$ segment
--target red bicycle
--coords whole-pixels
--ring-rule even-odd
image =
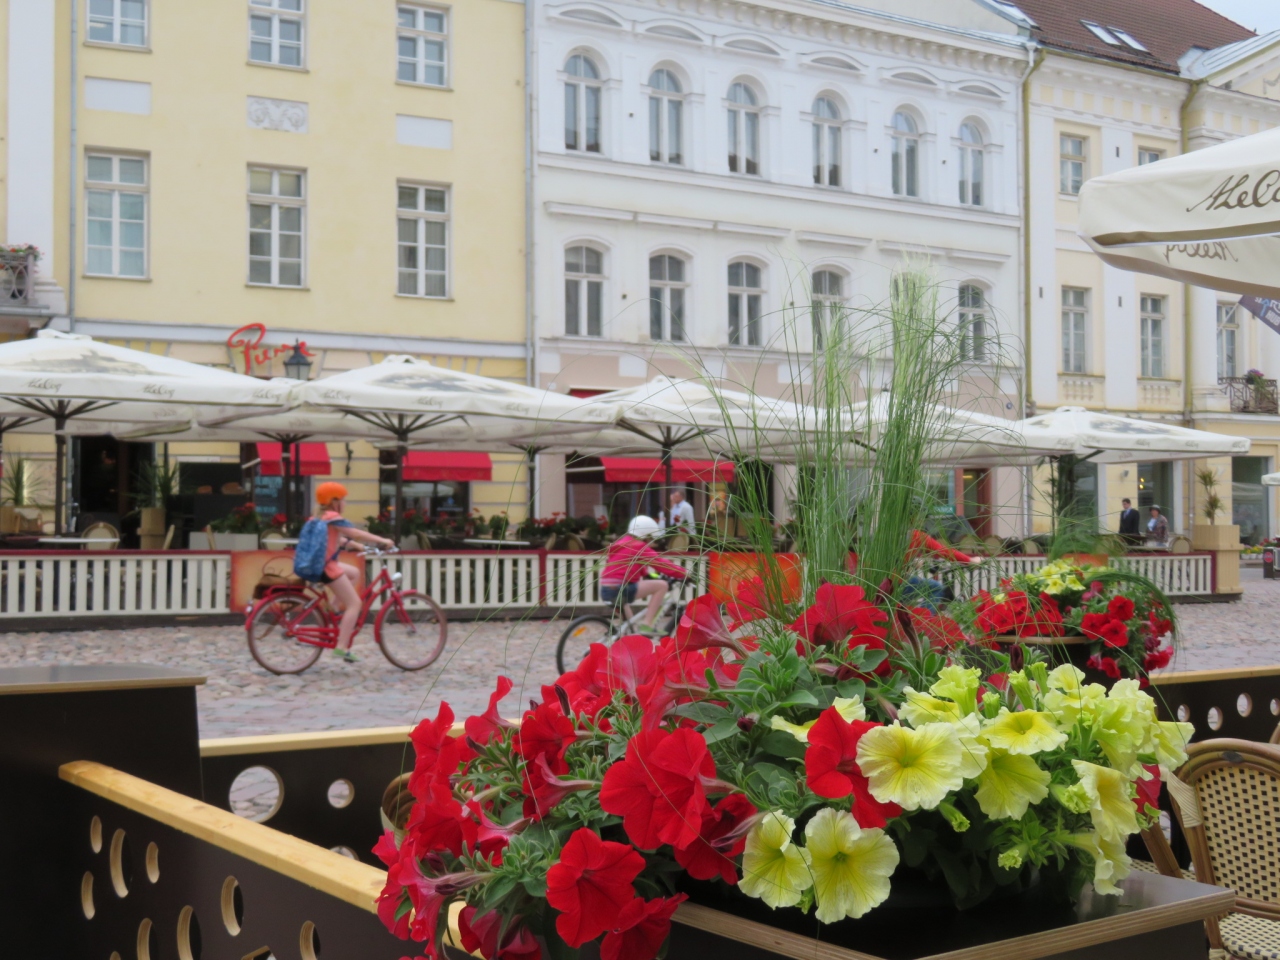
[[[246,630],[250,653],[261,666],[274,674],[299,674],[314,664],[324,649],[335,649],[338,640],[340,615],[330,606],[327,591],[308,585],[287,585],[272,587],[246,613]],[[394,665],[406,671],[421,670],[434,662],[444,649],[447,637],[447,615],[431,597],[416,590],[400,590],[401,573],[390,573],[384,566],[361,594],[361,606],[354,634],[362,629],[376,602],[382,600],[373,619],[374,637],[385,657]]]

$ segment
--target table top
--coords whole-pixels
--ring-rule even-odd
[[[103,665],[47,664],[0,668],[0,695],[58,692],[80,692],[94,690],[187,686],[203,685],[207,680],[204,676],[166,667],[141,664],[107,664]]]
[[[73,545],[104,544],[109,544],[114,545],[120,542],[119,538],[94,538],[72,537],[61,537],[53,536],[51,537],[42,537],[38,539],[38,543],[60,545],[60,544]]]
[[[513,540],[498,540],[478,538],[466,538],[461,542],[471,545],[498,547],[531,547],[530,542]]]
[[[264,549],[270,549],[270,545],[296,546],[299,541],[297,538],[278,537],[271,537],[263,540],[262,545]]]

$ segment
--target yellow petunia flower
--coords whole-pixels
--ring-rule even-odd
[[[1194,726],[1186,722],[1157,721],[1150,729],[1150,741],[1158,763],[1170,769],[1176,769],[1186,762],[1187,757],[1186,748],[1194,732]]]
[[[816,722],[816,719],[803,724],[794,724],[778,716],[770,717],[769,725],[773,729],[789,733],[802,743],[807,743],[809,731]]]
[[[868,779],[870,792],[877,801],[897,803],[905,810],[934,809],[951,791],[961,788],[964,779],[961,770],[963,758],[959,735],[948,723],[927,723],[913,730],[895,723],[867,731],[860,739],[857,748],[857,762],[861,771]]]
[[[960,718],[961,712],[957,704],[919,692],[908,686],[903,689],[904,702],[898,708],[899,716],[914,727],[919,727],[924,724],[932,722],[954,722]]]
[[[899,862],[899,853],[893,841],[880,829],[861,829],[850,812],[822,808],[805,828],[806,849],[809,854],[816,902],[816,917],[820,922],[833,923],[846,917],[858,918],[883,902],[890,893],[890,877]]]
[[[748,896],[757,897],[772,908],[796,905],[813,881],[809,866],[809,852],[791,841],[796,824],[793,819],[773,810],[747,833],[742,863],[742,876],[738,888]]]
[[[1122,844],[1127,836],[1137,832],[1139,828],[1136,815],[1136,808],[1132,800],[1132,783],[1121,771],[1074,759],[1072,765],[1090,802],[1089,811],[1095,830],[1104,841]]]
[[[977,693],[981,685],[981,671],[976,668],[964,668],[957,665],[951,665],[940,669],[937,681],[929,687],[929,692],[935,696],[951,700],[959,706],[962,714],[974,713],[977,709]]]
[[[1011,712],[1002,707],[997,717],[986,722],[983,726],[983,734],[989,745],[1016,755],[1029,755],[1056,749],[1066,742],[1067,735],[1056,728],[1051,714],[1039,711],[1025,710]]]
[[[957,733],[961,746],[961,776],[965,779],[972,779],[978,776],[987,765],[988,747],[981,734],[981,718],[975,714],[970,714],[952,724]]]
[[[1074,726],[1082,716],[1090,720],[1095,717],[1100,705],[1106,702],[1106,689],[1100,684],[1092,683],[1074,688],[1064,687],[1053,687],[1044,695],[1043,702],[1044,709],[1051,714],[1060,728],[1069,728]],[[1053,684],[1053,673],[1049,682]]]
[[[1110,895],[1119,894],[1124,892],[1116,885],[1131,873],[1131,860],[1126,854],[1124,841],[1109,841],[1094,833],[1070,835],[1067,839],[1068,843],[1087,853],[1093,858],[1095,868],[1093,886],[1097,892]]]
[[[982,811],[992,819],[1018,819],[1024,815],[1029,805],[1038,804],[1048,796],[1048,788],[1051,778],[1049,772],[1040,768],[1030,756],[1011,754],[1004,750],[992,749],[985,770],[978,776],[978,787],[975,796]]]

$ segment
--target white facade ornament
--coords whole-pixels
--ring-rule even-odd
[[[250,128],[296,133],[307,133],[309,126],[309,108],[306,102],[250,96],[247,99],[247,123]]]

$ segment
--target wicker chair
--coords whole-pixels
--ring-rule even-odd
[[[85,544],[85,548],[89,550],[107,550],[116,548],[120,541],[120,535],[117,529],[109,523],[99,521],[90,525],[81,533],[82,538],[90,542]]]
[[[1223,917],[1205,921],[1210,944],[1218,956],[1258,960],[1280,959],[1280,746],[1233,739],[1213,739],[1190,745],[1187,762],[1169,782],[1170,793],[1190,847],[1198,881],[1230,887],[1236,894],[1235,911]]]

